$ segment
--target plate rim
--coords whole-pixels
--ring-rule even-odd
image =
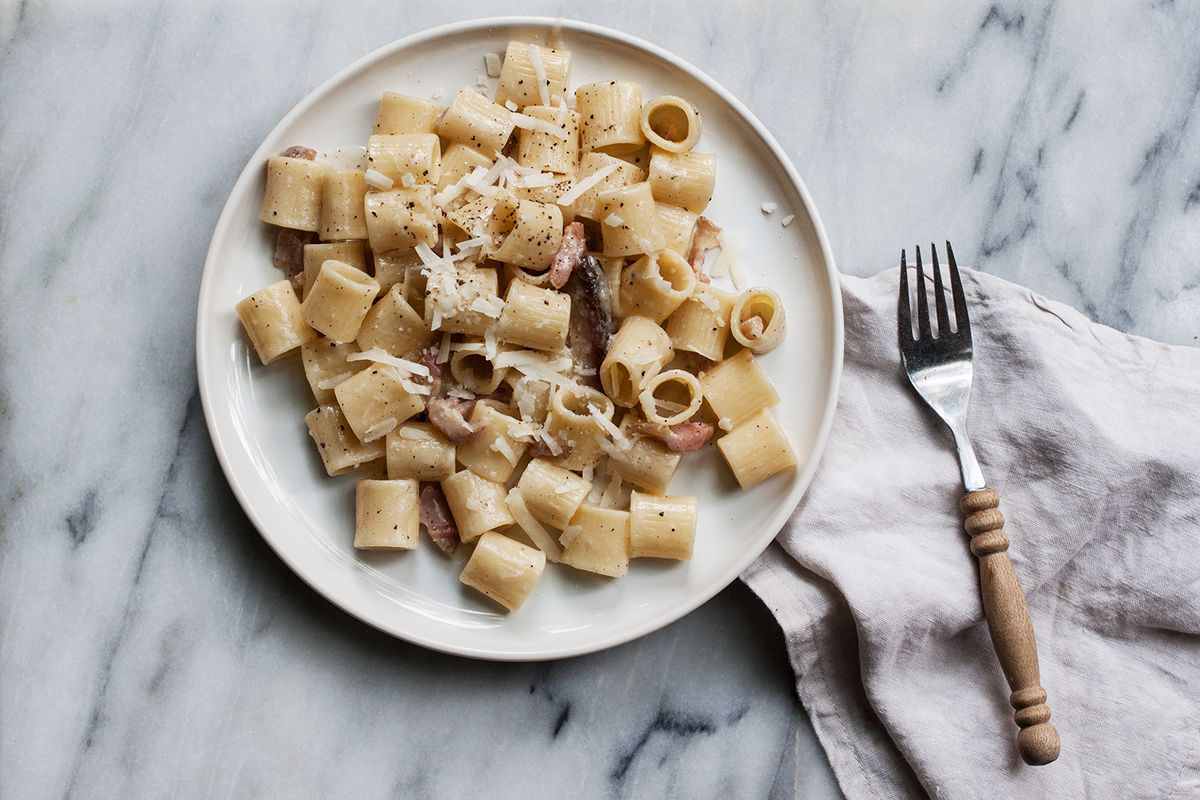
[[[686,616],[737,580],[741,573],[770,546],[807,492],[826,449],[836,410],[844,358],[844,322],[839,276],[827,233],[805,181],[770,131],[735,95],[694,65],[662,47],[624,31],[579,20],[557,17],[513,15],[462,20],[424,29],[367,52],[308,92],[265,134],[228,193],[209,242],[198,293],[195,350],[198,386],[207,432],[227,484],[252,525],[278,558],[312,590],[346,613],[379,631],[434,651],[481,660],[520,662],[561,659],[602,651],[652,633]],[[217,242],[224,239],[233,218],[232,200],[246,191],[246,185],[254,179],[275,131],[286,126],[354,74],[401,51],[437,39],[485,29],[527,27],[576,31],[631,46],[665,61],[705,86],[736,112],[768,148],[799,195],[816,234],[830,290],[827,301],[832,320],[832,362],[823,415],[805,465],[792,490],[763,527],[771,532],[761,545],[748,548],[745,556],[733,561],[711,588],[636,624],[590,642],[570,646],[507,650],[463,646],[402,628],[355,608],[351,598],[339,598],[274,540],[254,504],[233,473],[226,447],[233,447],[221,435],[216,418],[213,378],[208,374],[202,348],[209,336],[207,315],[203,313],[212,290]]]

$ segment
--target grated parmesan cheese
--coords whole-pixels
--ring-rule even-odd
[[[795,219],[795,214],[789,214],[781,219],[781,226],[786,227],[790,225]]]
[[[614,212],[608,215],[603,221],[606,226],[613,227],[620,227],[624,225],[624,219]]]
[[[600,504],[605,507],[615,508],[620,506],[620,496],[622,484],[621,476],[614,470],[609,476],[608,482],[600,498]]]
[[[494,363],[498,355],[498,343],[494,325],[490,325],[485,329],[484,336],[484,340],[485,354],[488,360]],[[493,318],[497,318],[501,315],[498,310]],[[498,298],[495,299],[499,302]]]
[[[529,44],[527,47],[528,56],[532,66],[537,85],[540,102],[542,106],[550,106],[547,75],[540,48],[535,44]]]
[[[447,332],[443,334],[439,347],[436,363],[441,364],[448,363],[450,356],[450,351],[452,343],[452,334]]]
[[[471,391],[458,386],[447,388],[446,395],[453,398],[467,400],[472,400],[476,398],[476,395]]]
[[[365,182],[372,187],[381,190],[388,190],[392,188],[394,184],[393,179],[374,169],[368,169],[365,173]]]
[[[474,299],[468,307],[471,310],[493,319],[498,319],[502,313],[503,307],[503,302],[499,297],[493,296],[479,296]]]
[[[617,446],[620,450],[627,450],[632,447],[633,443],[613,422],[602,414],[596,407],[589,404],[589,413],[595,419],[602,430],[609,434]]]
[[[570,547],[572,543],[583,531],[582,526],[576,525],[568,525],[560,535],[559,540],[563,547]]]
[[[502,64],[501,57],[496,52],[489,52],[484,55],[485,70],[488,77],[496,78],[500,77]]]
[[[539,174],[523,177],[520,181],[520,187],[525,188],[541,188],[554,185],[559,180],[555,175],[547,173],[539,173]]]
[[[317,383],[316,388],[322,391],[332,389],[345,380],[353,376],[354,372],[344,372],[322,380]]]
[[[734,426],[732,420],[728,417],[721,417],[718,421],[718,426],[721,430],[728,431],[732,430]]]
[[[352,353],[346,357],[346,362],[369,361],[388,365],[396,368],[405,373],[426,377],[430,376],[429,368],[419,363],[393,356],[380,348],[375,347],[358,353]]]
[[[507,506],[513,518],[535,545],[545,553],[548,560],[555,562],[560,560],[562,553],[560,546],[554,539],[553,535],[543,526],[536,519],[528,509],[520,489],[515,487],[507,494]]]
[[[401,176],[401,183],[405,188],[410,188],[416,185],[416,178],[410,173],[405,172]]]
[[[594,465],[588,464],[583,468],[582,473],[583,478],[589,482],[592,482],[594,476],[595,470]]]
[[[565,141],[570,137],[567,131],[551,122],[533,117],[517,112],[512,112],[510,116],[518,128],[546,133],[550,135]]]
[[[778,208],[778,204],[773,202],[763,202],[760,207],[762,214],[769,215],[775,212]]]
[[[517,465],[518,457],[504,436],[498,436],[488,448],[498,453],[513,466]]]
[[[409,426],[401,428],[398,433],[399,438],[414,441],[427,441],[434,440],[434,436],[420,428]]]
[[[370,441],[378,438],[392,431],[397,426],[397,420],[393,417],[386,417],[373,425],[368,427],[364,432],[363,441]]]
[[[400,382],[402,387],[410,394],[417,395],[431,395],[431,388],[426,385],[416,383],[403,377]]]
[[[519,107],[510,99],[506,99],[504,105],[506,109],[513,112],[517,111]]]
[[[563,453],[562,447],[554,437],[547,431],[544,428],[540,431],[539,436],[549,449],[552,455],[557,456]]]
[[[596,186],[614,172],[621,165],[616,163],[610,163],[578,181],[575,185],[561,196],[558,201],[558,205],[563,206],[571,205],[584,194]]]

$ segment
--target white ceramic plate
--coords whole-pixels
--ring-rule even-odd
[[[197,352],[199,382],[208,428],[224,472],[248,516],[282,559],[315,589],[347,611],[384,631],[435,649],[475,657],[508,660],[558,658],[602,649],[646,634],[688,613],[734,580],[777,534],[810,481],[830,429],[842,359],[842,315],[834,265],[825,235],[804,184],[773,138],[739,101],[694,67],[643,40],[594,25],[537,18],[504,18],[461,23],[430,30],[376,51],[329,80],[298,104],[267,137],[237,181],[217,225],[205,265],[198,307]],[[474,84],[486,52],[502,52],[510,38],[544,43],[557,23],[563,45],[573,52],[572,85],[616,77],[640,82],[647,97],[673,93],[689,99],[700,110],[704,124],[701,149],[718,154],[718,181],[708,216],[735,233],[747,281],[778,290],[788,310],[788,335],[783,345],[762,359],[784,402],[775,410],[800,456],[801,469],[740,492],[714,447],[685,460],[672,485],[671,493],[699,495],[700,511],[694,558],[689,563],[635,561],[626,577],[609,581],[550,564],[534,594],[519,612],[508,616],[456,580],[463,561],[447,559],[426,541],[415,552],[363,555],[353,550],[353,476],[327,479],[301,418],[315,405],[296,359],[261,367],[242,335],[233,307],[241,298],[281,277],[271,264],[272,234],[257,219],[267,157],[292,144],[305,144],[323,150],[366,143],[380,94],[389,89],[421,96]],[[758,208],[765,199],[779,203],[779,212],[765,217]],[[780,218],[794,212],[796,222],[783,229]]]

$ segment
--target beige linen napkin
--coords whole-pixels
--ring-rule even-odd
[[[814,483],[782,534],[742,577],[772,610],[785,634],[798,690],[845,793],[851,800],[929,795],[941,798],[1200,798],[1200,350],[1159,344],[1092,323],[1080,313],[987,274],[964,270],[975,344],[975,377],[969,428],[987,480],[1000,494],[1014,565],[1028,598],[1039,647],[1043,682],[1062,742],[1062,756],[1049,767],[1026,767],[1017,755],[1008,688],[992,651],[978,596],[976,572],[956,506],[962,491],[949,434],[909,389],[900,370],[896,341],[897,270],[866,279],[842,278],[846,326],[845,368],[833,433]]]

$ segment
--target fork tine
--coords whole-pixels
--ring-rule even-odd
[[[918,244],[916,251],[917,291],[918,340],[926,340],[932,338],[925,278],[924,277],[921,252]]]
[[[951,243],[947,239],[946,244],[951,286],[955,311],[955,321],[957,332],[961,334],[965,331],[968,337],[970,333],[970,325],[967,304]]]
[[[949,319],[942,278],[935,244],[931,243],[932,260],[934,273],[934,296],[936,312],[938,323],[938,334],[939,338],[951,335]]]
[[[911,342],[913,337],[912,331],[911,314],[905,250],[902,249],[900,257],[900,276],[898,306],[898,331],[902,347],[905,342]]]

